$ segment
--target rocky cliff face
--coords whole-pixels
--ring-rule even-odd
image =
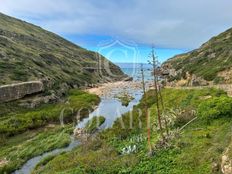
[[[181,78],[186,79],[186,74],[188,73],[204,80],[213,82],[217,84],[220,83],[232,83],[231,69],[232,67],[232,28],[223,33],[215,37],[214,37],[204,44],[198,49],[197,49],[185,54],[178,55],[170,59],[163,64],[163,67],[168,67],[168,69],[175,69],[176,72],[180,72],[175,75],[176,76],[171,76],[170,80],[180,80]]]
[[[42,82],[40,81],[32,81],[30,82],[20,83],[8,85],[0,86],[0,103],[7,102],[23,98],[24,97],[27,95],[29,95],[41,92],[44,90],[44,86]]]

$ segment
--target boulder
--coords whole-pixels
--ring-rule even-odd
[[[228,148],[227,147],[221,158],[221,172],[224,174],[231,174],[232,172],[232,161],[231,157],[230,153],[231,155],[232,141]]]
[[[0,103],[12,101],[20,99],[26,96],[26,95],[30,95],[41,92],[44,90],[44,86],[42,82],[40,81],[30,81],[28,82],[19,83],[8,85],[0,86]]]

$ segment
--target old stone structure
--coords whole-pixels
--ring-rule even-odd
[[[24,97],[27,95],[29,95],[41,92],[44,90],[44,86],[42,82],[40,81],[28,81],[30,82],[26,82],[14,84],[8,85],[0,86],[0,103],[7,102],[23,98]]]

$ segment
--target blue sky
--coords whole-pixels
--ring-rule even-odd
[[[49,0],[0,0],[0,12],[19,18],[40,26],[48,30],[58,34],[79,45],[90,50],[98,51],[114,62],[131,62],[133,61],[146,62],[150,51],[151,44],[155,45],[157,54],[162,62],[176,54],[182,53],[197,48],[212,37],[232,27],[232,1],[230,0],[143,0]]]
[[[125,40],[122,38],[110,36],[98,35],[64,35],[62,36],[73,42],[78,44],[87,49],[90,50],[98,52],[108,58],[112,61],[114,62],[127,63],[137,62],[141,63],[145,63],[149,60],[149,56],[151,52],[152,43],[151,45],[141,44],[136,43],[132,41]],[[183,53],[188,51],[190,50],[184,49],[164,48],[160,48],[156,47],[155,50],[160,62],[162,62],[175,55]]]

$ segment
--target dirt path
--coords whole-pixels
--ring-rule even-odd
[[[220,85],[217,85],[203,86],[187,87],[166,87],[168,88],[183,89],[199,89],[210,88],[214,88],[224,90],[226,93],[227,91],[228,96],[232,97],[232,84],[224,84]]]
[[[232,84],[229,84],[225,85],[215,85],[215,88],[221,89],[227,92],[228,96],[232,97]]]

